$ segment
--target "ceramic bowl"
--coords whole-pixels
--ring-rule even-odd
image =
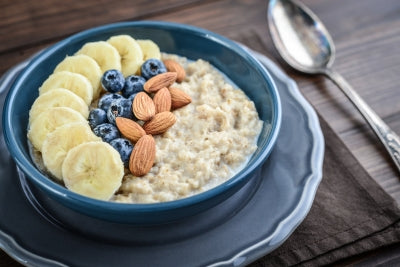
[[[99,219],[118,223],[141,224],[154,224],[170,222],[199,213],[216,205],[225,200],[237,191],[251,179],[263,164],[271,152],[279,133],[281,118],[281,109],[279,95],[271,77],[265,68],[238,44],[213,32],[187,25],[155,21],[144,21],[142,22],[127,22],[107,25],[87,30],[76,34],[46,49],[32,59],[29,65],[24,69],[15,81],[8,94],[5,102],[3,116],[4,134],[7,146],[17,165],[30,183],[48,198],[79,213]],[[28,149],[27,132],[29,112],[31,105],[38,96],[38,89],[43,82],[53,71],[56,65],[68,55],[72,55],[87,42],[105,40],[114,35],[128,34],[137,39],[151,39],[159,45],[161,51],[181,55],[193,60],[201,58],[209,62],[223,73],[235,84],[244,91],[249,98],[253,100],[260,117],[265,122],[258,141],[258,148],[246,166],[232,178],[220,185],[203,193],[179,200],[161,203],[149,204],[125,204],[102,201],[89,198],[75,193],[54,182],[38,170],[32,160]],[[271,124],[271,129],[266,125]]]

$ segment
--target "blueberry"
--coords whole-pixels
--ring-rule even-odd
[[[141,75],[147,80],[158,74],[160,74],[166,72],[167,72],[167,70],[163,62],[157,59],[148,59],[142,64],[141,69]]]
[[[102,109],[106,112],[107,112],[112,102],[116,100],[124,98],[123,97],[123,96],[119,94],[115,94],[115,93],[113,94],[104,94],[100,99],[98,103],[98,107]]]
[[[107,118],[109,123],[116,124],[115,119],[117,117],[119,117],[123,115],[123,111],[124,109],[121,102],[122,99],[120,99],[112,102],[108,109],[107,114]]]
[[[137,120],[137,119],[134,115],[132,109],[132,100],[128,99],[122,99],[118,100],[118,101],[121,106],[122,106],[123,110],[121,116],[127,118],[135,120]]]
[[[90,111],[88,118],[89,124],[92,129],[99,125],[108,121],[106,112],[102,109],[98,108],[95,108]]]
[[[107,91],[113,93],[115,93],[121,91],[124,86],[125,80],[123,75],[120,71],[113,69],[112,69],[105,72],[102,77],[101,80],[102,87]]]
[[[136,97],[137,93],[132,94],[131,96],[129,96],[128,100],[129,100],[133,103],[134,98]]]
[[[116,138],[110,142],[110,145],[114,147],[119,153],[121,157],[121,159],[124,163],[125,166],[128,166],[130,156],[133,149],[133,147],[132,143],[128,140],[124,138]]]
[[[108,143],[115,139],[120,137],[120,134],[117,128],[117,127],[112,124],[108,123],[104,123],[95,127],[93,130],[96,136],[101,137],[103,141],[108,142]]]
[[[132,75],[130,76],[129,76],[125,79],[125,83],[123,88],[121,92],[124,97],[127,98],[133,94],[140,92],[144,90],[143,88],[144,84],[146,81],[146,79],[140,76]]]

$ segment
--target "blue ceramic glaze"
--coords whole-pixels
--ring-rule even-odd
[[[115,222],[139,224],[150,224],[163,223],[196,214],[214,206],[229,197],[249,181],[269,156],[277,139],[281,122],[281,103],[276,87],[267,70],[250,54],[231,40],[206,30],[187,25],[153,21],[127,22],[107,25],[82,32],[74,35],[54,45],[37,55],[16,79],[6,98],[3,115],[4,135],[6,143],[11,154],[20,169],[25,173],[29,180],[45,194],[64,205],[74,210],[93,217]],[[38,88],[53,71],[56,65],[68,55],[73,55],[84,44],[91,41],[105,40],[114,35],[127,34],[137,39],[151,39],[159,45],[161,51],[180,55],[192,60],[200,58],[208,61],[222,72],[240,88],[254,101],[260,117],[265,123],[258,141],[258,148],[244,169],[228,181],[212,189],[198,195],[175,201],[153,204],[124,204],[95,200],[74,193],[49,179],[37,169],[30,158],[26,135],[27,131],[29,112],[31,105],[38,96]],[[268,123],[272,123],[272,130],[264,126]]]
[[[300,93],[295,82],[285,74],[270,60],[257,52],[249,50],[270,72],[281,96],[282,104],[282,124],[278,139],[270,156],[252,179],[232,196],[219,204],[196,215],[170,223],[147,226],[114,223],[94,218],[72,210],[49,198],[48,194],[40,192],[13,163],[6,147],[2,133],[3,126],[0,122],[0,168],[0,247],[16,260],[30,266],[109,266],[114,264],[117,258],[120,265],[151,266],[245,266],[280,246],[303,220],[309,211],[321,179],[324,154],[324,140],[316,113]],[[27,65],[28,59],[9,70],[0,80],[0,106],[3,106],[5,96],[19,72]]]

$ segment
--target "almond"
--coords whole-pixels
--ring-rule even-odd
[[[171,87],[170,86],[169,90],[171,97],[171,105],[172,109],[177,109],[182,107],[192,102],[191,97],[181,90],[177,88]]]
[[[176,72],[177,74],[177,76],[176,81],[180,83],[181,82],[185,79],[186,75],[184,68],[176,61],[171,59],[167,59],[167,60],[162,61],[169,72]]]
[[[161,134],[168,130],[176,121],[176,118],[172,112],[166,111],[165,112],[157,113],[150,121],[146,122],[143,126],[143,128],[147,134],[153,134],[151,135]]]
[[[137,142],[142,136],[146,135],[146,133],[142,127],[141,125],[130,119],[122,117],[117,117],[116,119],[116,123],[117,127],[123,136],[124,136],[128,139],[134,142]]]
[[[155,114],[155,108],[153,100],[144,92],[139,92],[135,97],[132,106],[132,110],[135,116],[140,120],[146,121],[151,119]]]
[[[177,77],[177,73],[175,72],[166,72],[157,75],[149,79],[144,85],[144,90],[149,93],[154,93],[163,88],[164,87],[168,87],[174,83]]]
[[[168,89],[165,87],[161,89],[154,95],[153,100],[155,107],[156,113],[158,113],[166,111],[170,111],[171,107],[171,96]]]
[[[138,141],[134,147],[130,156],[129,163],[129,169],[133,175],[138,176],[142,176],[148,173],[152,167],[154,163],[155,157],[156,147],[154,138],[150,135],[143,135]]]

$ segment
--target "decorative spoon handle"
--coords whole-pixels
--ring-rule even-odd
[[[328,69],[323,73],[334,82],[344,93],[351,101],[354,105],[359,111],[369,124],[383,144],[389,153],[397,168],[400,173],[400,137],[394,132],[388,126],[369,106],[354,90],[348,82],[337,72],[331,69]]]

